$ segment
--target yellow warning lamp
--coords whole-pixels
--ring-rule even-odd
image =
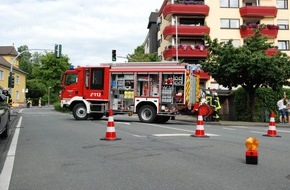
[[[259,146],[259,142],[256,137],[248,137],[245,142],[245,145],[248,150],[253,150],[251,151],[257,150],[258,146]]]
[[[248,150],[246,152],[246,164],[253,164],[257,165],[258,163],[258,149],[257,151],[259,144],[259,142],[256,137],[248,137],[245,142],[245,145]]]

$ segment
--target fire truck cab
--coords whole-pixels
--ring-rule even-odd
[[[197,110],[200,105],[196,102],[197,96],[196,81],[196,77],[193,73],[194,69],[191,65],[182,63],[158,63],[154,62],[152,63],[127,63],[105,64],[99,66],[89,67],[80,67],[66,71],[62,78],[61,106],[71,110],[75,119],[80,120],[84,120],[91,116],[94,119],[100,119],[107,114],[109,109],[112,109],[114,114],[138,114],[139,120],[143,122],[153,123],[151,122],[163,123],[167,122],[171,117],[177,114],[188,114]]]

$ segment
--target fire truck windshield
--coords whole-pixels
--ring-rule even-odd
[[[78,75],[76,74],[66,74],[65,77],[65,81],[64,85],[65,85],[68,86],[66,85],[76,84],[78,81]]]

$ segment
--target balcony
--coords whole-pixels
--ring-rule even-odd
[[[277,8],[273,6],[245,6],[240,8],[240,13],[241,17],[245,18],[246,17],[264,18],[265,17],[274,17],[274,19],[277,15]]]
[[[206,26],[202,26],[184,25],[179,25],[178,24],[177,29],[178,36],[202,36],[205,34],[209,35],[210,31],[210,28]],[[176,26],[168,26],[164,28],[163,33],[164,38],[168,40],[170,36],[176,35]]]
[[[179,45],[178,48],[178,56],[179,58],[183,57],[184,58],[206,58],[207,56],[207,49],[202,45]],[[164,58],[165,60],[169,60],[174,57],[176,57],[176,47],[174,46],[168,46],[164,52],[163,53]]]
[[[198,70],[200,71],[194,71],[194,73],[195,75],[199,74],[201,80],[202,79],[209,80],[210,79],[210,75],[202,70]]]
[[[164,18],[167,19],[171,16],[174,15],[184,15],[188,16],[197,15],[202,15],[207,16],[209,13],[209,8],[207,5],[193,4],[168,4],[164,7],[163,14]]]
[[[267,38],[272,39],[273,39],[277,38],[278,32],[279,27],[275,25],[260,25],[262,26],[257,25],[253,24],[255,25],[249,24],[251,25],[242,25],[240,28],[240,34],[242,38],[249,37],[253,35],[255,29],[259,29],[261,33],[263,36],[267,36]]]

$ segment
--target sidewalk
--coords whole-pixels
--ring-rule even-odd
[[[222,121],[222,120],[218,122],[204,121],[204,124],[214,125],[231,126],[254,126],[269,127],[269,123],[265,122],[253,122],[235,121]],[[196,116],[178,115],[175,118],[175,120],[178,120],[183,121],[196,123],[197,122],[197,118]],[[290,128],[290,123],[287,123],[283,124],[276,121],[276,127],[285,128]]]

